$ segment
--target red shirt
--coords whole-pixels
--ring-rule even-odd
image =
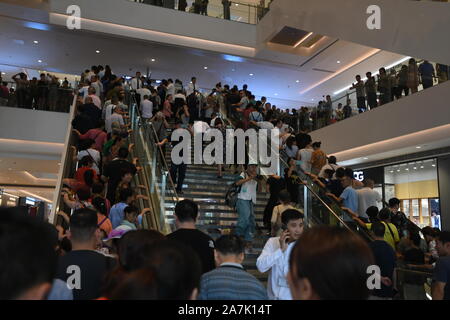
[[[100,152],[102,152],[103,146],[106,143],[107,139],[107,133],[100,129],[96,128],[92,129],[91,129],[84,134],[80,135],[80,139],[91,139],[95,141],[95,149],[99,151]]]

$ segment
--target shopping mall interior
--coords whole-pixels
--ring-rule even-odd
[[[9,229],[3,227],[21,215],[51,226],[58,235],[58,248],[53,273],[47,272],[51,283],[41,292],[6,279],[0,299],[26,298],[55,300],[124,299],[274,300],[325,299],[425,300],[450,299],[450,159],[450,41],[450,5],[447,1],[367,0],[0,0],[0,206],[6,218],[0,222],[0,243]],[[343,278],[330,285],[325,270],[316,283],[314,274],[323,270],[321,264],[345,265],[340,260],[361,253],[358,268],[376,263],[381,269],[381,287],[357,289],[356,277],[335,269]],[[72,254],[86,249],[78,240],[88,222],[87,211],[96,213],[95,240],[91,251],[115,261],[116,267],[93,268],[95,257]],[[158,291],[163,282],[158,257],[190,266],[180,272],[179,287],[171,293]],[[215,142],[242,129],[246,136],[229,149],[214,146],[215,162],[194,161],[209,149],[205,136],[211,131]],[[80,263],[92,275],[89,286],[70,287],[65,265]],[[200,138],[200,148],[185,142],[187,164],[174,161],[178,130]],[[261,131],[274,130],[269,150],[275,167],[261,159]],[[190,265],[176,244],[163,242],[167,238],[194,251],[199,258]],[[305,243],[332,238],[330,247],[318,245],[316,254]],[[45,252],[44,244],[24,243],[24,252]],[[259,156],[251,156],[252,136],[258,136]],[[134,251],[142,255],[131,267],[124,262]],[[340,289],[338,281],[355,282],[354,291]],[[11,267],[1,256],[0,272],[6,275]],[[301,232],[289,228],[299,219]],[[237,157],[240,141],[246,157]],[[358,249],[371,248],[370,256]],[[391,269],[387,255],[396,261]],[[191,273],[191,283],[181,273]],[[332,249],[337,255],[325,256]]]

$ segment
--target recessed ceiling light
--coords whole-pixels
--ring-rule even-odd
[[[255,74],[251,73],[250,72],[249,76],[253,76]]]
[[[339,60],[336,62],[339,64],[342,62]]]
[[[420,146],[416,146],[417,149],[420,149],[422,147]]]
[[[42,60],[38,60],[38,63],[42,63]]]
[[[362,158],[365,160],[366,160],[369,158],[367,157]]]
[[[100,52],[100,50],[96,50],[96,53],[99,54]]]
[[[40,42],[36,40],[33,41],[34,44],[38,44]]]
[[[153,58],[150,60],[153,62],[157,61]]]
[[[395,171],[391,170],[390,173],[393,173]]]
[[[400,169],[397,169],[397,172],[400,172]]]
[[[300,81],[301,80],[296,80],[296,83],[299,83]]]
[[[432,167],[435,167],[437,165],[433,164],[432,163]]]
[[[413,167],[414,170],[417,170],[417,167]]]
[[[233,73],[235,70],[236,69],[232,69]]]
[[[6,75],[6,73],[4,72],[0,73],[3,75]]]
[[[314,101],[314,99],[311,99],[311,101]]]
[[[276,96],[279,94],[277,93],[273,94]]]
[[[207,70],[209,68],[205,66],[204,69]]]
[[[409,168],[404,169],[407,171],[409,171]]]
[[[236,3],[235,6],[238,6],[240,4]]]
[[[425,167],[423,166],[419,167],[422,169]]]

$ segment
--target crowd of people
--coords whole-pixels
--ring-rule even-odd
[[[185,12],[186,11],[192,13],[208,16],[208,10],[209,0],[195,0],[191,1],[191,5],[188,9],[188,0],[178,0],[177,10]],[[133,0],[136,2],[152,5],[158,6],[171,9],[175,9],[176,5],[176,0]],[[232,0],[219,0],[223,7],[223,19],[230,20],[231,18],[231,12]],[[257,16],[260,20],[268,10],[268,7],[266,7],[266,0],[260,0],[256,7],[257,7]]]
[[[399,199],[389,199],[389,207],[379,210],[381,196],[373,190],[374,182],[367,178],[363,183],[356,180],[351,169],[338,166],[337,159],[324,153],[319,142],[313,142],[305,131],[294,132],[283,120],[282,113],[263,98],[258,102],[245,85],[241,90],[218,83],[207,97],[200,93],[195,77],[185,88],[180,80],[164,80],[156,87],[138,72],[128,85],[124,79],[113,74],[110,67],[95,66],[83,73],[73,125],[74,135],[80,139],[73,145],[73,159],[79,163],[73,178],[64,179],[63,201],[73,214],[59,212],[56,227],[20,213],[13,209],[5,209],[0,216],[0,266],[1,298],[8,299],[174,299],[234,299],[245,300],[283,299],[346,299],[393,298],[395,291],[394,271],[400,259],[408,264],[434,270],[433,299],[449,299],[450,251],[450,233],[429,228],[421,230],[426,242],[421,241],[419,231],[411,227],[406,216],[399,209]],[[270,197],[264,212],[264,223],[271,235],[256,262],[259,272],[270,272],[266,289],[257,278],[245,271],[243,264],[246,254],[251,253],[255,226],[254,208],[258,186],[263,184],[256,164],[248,162],[237,177],[236,184],[239,188],[236,204],[238,220],[235,230],[214,240],[208,235],[197,229],[198,205],[190,199],[179,200],[174,209],[176,231],[166,236],[157,231],[144,229],[145,216],[152,213],[150,209],[139,210],[137,199],[146,199],[144,186],[135,184],[133,178],[140,169],[136,160],[129,158],[134,146],[128,143],[129,127],[129,102],[126,97],[128,90],[135,93],[143,120],[153,123],[160,148],[172,140],[166,129],[181,128],[191,130],[194,121],[201,120],[217,127],[223,125],[224,111],[241,129],[279,127],[281,147],[288,158],[283,177],[274,175],[268,178],[266,184]],[[354,232],[341,227],[321,226],[305,229],[304,216],[300,208],[299,188],[303,184],[301,172],[307,175],[333,198],[346,213],[342,218],[350,229],[364,228],[376,239],[369,244]],[[367,267],[377,264],[381,271],[381,288],[372,290],[367,287]],[[171,175],[181,192],[183,171],[172,165]],[[412,285],[421,286],[413,280]]]
[[[0,105],[5,106],[15,107],[48,111],[69,112],[69,108],[73,101],[73,90],[70,83],[67,79],[59,80],[55,75],[41,73],[39,80],[35,77],[29,80],[27,74],[21,72],[12,77],[14,87],[0,77]]]

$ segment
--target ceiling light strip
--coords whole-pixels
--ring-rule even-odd
[[[313,33],[314,32],[311,32],[308,34],[299,41],[292,47],[295,48],[296,48],[310,37]]]

